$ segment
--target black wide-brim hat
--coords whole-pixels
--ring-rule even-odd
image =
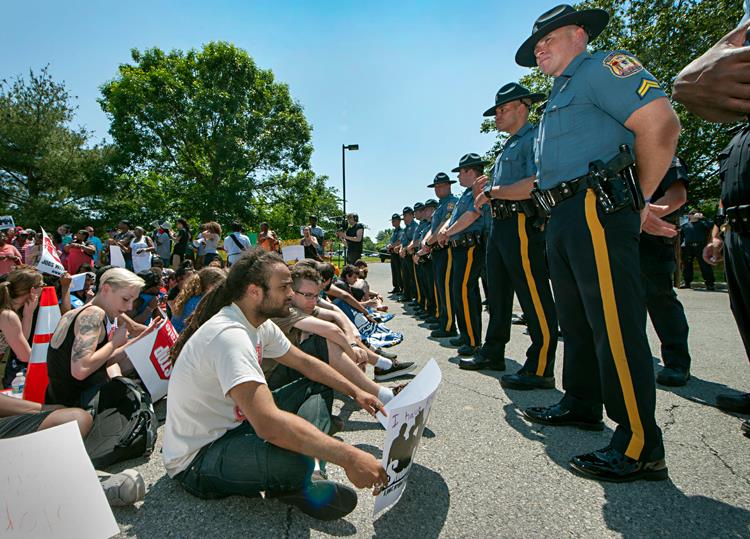
[[[435,177],[432,184],[427,185],[428,188],[433,188],[438,185],[447,183],[448,184],[453,184],[457,182],[451,179],[447,174],[443,172],[439,172]]]
[[[515,60],[518,65],[526,67],[533,67],[537,65],[534,49],[539,40],[556,29],[570,25],[582,26],[586,31],[589,37],[589,42],[593,41],[604,29],[607,25],[610,17],[607,11],[600,9],[591,9],[577,10],[568,4],[562,4],[551,9],[540,16],[535,22],[531,35],[519,48],[515,56]]]
[[[483,116],[487,117],[494,116],[497,107],[516,100],[526,99],[534,103],[544,100],[546,96],[542,93],[531,93],[527,88],[517,83],[513,82],[505,85],[498,90],[495,97],[495,105],[484,112]]]
[[[462,156],[457,167],[450,172],[459,172],[461,168],[480,167],[485,167],[488,163],[487,161],[483,160],[479,154],[473,153],[469,153]]]
[[[439,205],[437,200],[430,198],[425,201],[424,206],[425,208],[432,207],[436,208]]]
[[[392,214],[391,220],[397,219],[401,220],[401,215],[397,213],[393,213],[395,214]]]

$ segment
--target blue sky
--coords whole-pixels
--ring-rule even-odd
[[[213,40],[227,40],[248,51],[262,68],[271,68],[279,80],[288,84],[293,98],[300,102],[313,129],[313,169],[329,177],[332,186],[341,188],[341,144],[360,144],[359,152],[347,152],[347,210],[358,212],[370,235],[388,227],[391,213],[433,195],[426,187],[437,172],[451,170],[465,152],[484,152],[493,144],[493,135],[479,133],[483,111],[491,105],[498,87],[527,73],[512,60],[519,45],[529,35],[534,19],[555,2],[534,0],[521,2],[479,1],[468,4],[456,2],[286,2],[216,1],[44,2],[29,0],[3,4],[4,47],[0,50],[0,78],[7,78],[49,65],[53,78],[64,81],[79,107],[76,122],[94,131],[96,140],[107,137],[108,121],[96,101],[101,84],[115,76],[119,64],[128,62],[130,48],[191,49]]]

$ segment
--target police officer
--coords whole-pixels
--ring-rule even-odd
[[[518,83],[510,83],[500,88],[495,97],[495,106],[485,111],[484,116],[494,116],[497,129],[510,135],[495,163],[492,183],[482,176],[477,184],[482,191],[475,199],[476,208],[490,201],[494,209],[492,229],[487,247],[486,266],[493,269],[489,274],[489,295],[490,319],[484,345],[475,358],[461,361],[460,367],[466,369],[483,369],[494,365],[503,371],[505,344],[509,343],[514,290],[522,307],[532,342],[526,353],[526,361],[517,374],[503,375],[501,382],[502,386],[517,389],[554,389],[554,365],[557,342],[557,319],[547,268],[543,227],[546,220],[530,197],[536,175],[533,150],[536,129],[528,120],[530,105],[545,98],[543,94],[533,94]]]
[[[539,129],[536,154],[539,187],[536,199],[547,204],[551,213],[546,232],[548,262],[561,328],[565,336],[563,377],[564,399],[552,406],[526,409],[523,414],[532,421],[552,425],[574,425],[585,429],[602,430],[602,404],[617,426],[609,445],[603,449],[571,458],[572,469],[589,478],[621,482],[642,479],[660,480],[668,477],[661,432],[655,421],[655,384],[652,359],[645,331],[646,310],[641,290],[638,242],[641,224],[648,216],[650,198],[671,163],[679,134],[679,122],[662,88],[637,59],[624,51],[587,53],[587,44],[605,28],[610,16],[601,9],[576,10],[566,4],[551,9],[536,20],[531,35],[516,52],[516,63],[529,67],[538,66],[543,73],[555,78]],[[635,153],[637,176],[632,165],[631,147]]]
[[[415,226],[411,241],[406,247],[407,255],[411,260],[411,264],[412,276],[416,295],[413,302],[414,312],[415,316],[423,317],[427,315],[423,308],[424,298],[424,288],[414,257],[418,249],[420,233],[421,219],[424,206],[422,202],[417,202],[413,205],[415,220]]]
[[[449,243],[452,248],[451,299],[456,311],[461,340],[458,354],[464,356],[473,356],[478,350],[481,343],[481,297],[479,289],[479,279],[484,261],[484,235],[490,216],[490,207],[486,204],[478,210],[474,207],[472,187],[477,178],[484,174],[484,166],[488,163],[475,153],[470,153],[463,156],[453,172],[458,172],[459,182],[465,189],[458,201],[451,217],[438,234],[438,240],[443,247]]]
[[[711,291],[715,290],[715,281],[712,267],[702,259],[702,252],[711,234],[713,223],[705,219],[702,213],[692,209],[688,214],[688,222],[681,228],[682,238],[682,248],[683,284],[679,287],[685,289],[690,289],[693,278],[694,268],[694,260],[698,261],[700,270],[707,290]]]
[[[683,306],[677,297],[672,284],[672,277],[676,269],[675,245],[676,238],[650,234],[651,219],[644,225],[640,240],[640,254],[641,276],[648,314],[661,343],[661,354],[664,367],[657,375],[657,383],[669,386],[684,386],[689,378],[691,359],[688,347],[688,335],[689,329]],[[652,196],[652,215],[660,216],[675,229],[679,216],[679,211],[686,201],[688,176],[686,167],[681,158],[675,157],[667,173]]]
[[[390,265],[392,277],[392,282],[393,288],[389,293],[398,294],[402,293],[401,260],[399,256],[399,252],[401,245],[403,230],[401,226],[401,215],[395,212],[391,218],[391,224],[393,228],[393,232],[389,241],[386,247],[388,253],[390,253]]]
[[[425,241],[429,235],[431,228],[431,220],[436,208],[438,204],[435,199],[429,199],[424,202],[419,227],[418,249],[415,256],[414,262],[418,269],[422,285],[423,299],[423,307],[426,313],[425,319],[428,323],[430,329],[435,330],[438,328],[437,323],[438,310],[437,293],[434,280],[434,275],[431,257]]]
[[[414,210],[408,206],[403,208],[402,213],[404,224],[404,228],[401,239],[401,247],[399,254],[401,261],[401,270],[403,290],[402,301],[407,304],[412,304],[416,298],[416,288],[414,280],[413,264],[411,256],[407,256],[407,246],[412,242],[416,230],[417,224],[414,220]]]
[[[451,285],[452,251],[450,245],[441,245],[438,241],[438,234],[442,227],[450,220],[458,198],[451,193],[451,185],[457,182],[443,172],[439,172],[435,177],[432,184],[426,187],[433,188],[439,201],[436,210],[432,215],[430,231],[425,239],[425,243],[431,255],[433,265],[435,286],[437,291],[438,311],[437,329],[431,331],[431,337],[438,338],[456,337],[454,306],[451,300]]]

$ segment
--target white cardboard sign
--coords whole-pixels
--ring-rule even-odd
[[[76,422],[70,422],[62,425],[24,436],[0,440],[0,506],[2,510],[0,518],[0,536],[20,539],[57,537],[98,539],[112,537],[120,532],[95,471],[85,450]]]
[[[168,319],[164,315],[164,321],[158,329],[141,339],[135,340],[124,349],[150,394],[153,402],[157,401],[166,396],[169,378],[171,374],[172,366],[169,356],[170,349],[178,337],[178,333]]]
[[[65,269],[61,261],[56,248],[51,240],[42,228],[42,242],[43,240],[40,259],[37,265],[37,269],[42,273],[54,275],[59,277],[65,273]]]
[[[290,245],[282,248],[282,255],[285,262],[293,262],[305,259],[304,248],[302,245]]]
[[[116,245],[109,245],[110,253],[110,265],[117,267],[125,268],[126,266],[124,256],[120,247]]]
[[[388,416],[379,413],[378,418],[386,428],[386,434],[383,452],[382,464],[389,478],[388,484],[375,498],[374,516],[398,502],[404,492],[415,455],[431,410],[432,402],[441,382],[442,374],[435,360],[431,359],[413,380],[393,399],[385,407]]]

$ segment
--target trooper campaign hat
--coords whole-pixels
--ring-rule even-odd
[[[610,18],[607,11],[600,9],[589,9],[577,10],[566,3],[555,7],[544,13],[535,21],[531,35],[519,48],[515,56],[515,60],[518,65],[526,67],[533,67],[537,65],[534,49],[537,43],[549,33],[564,26],[575,25],[583,27],[589,37],[589,42],[593,41],[604,29],[608,23]]]
[[[426,187],[432,188],[440,184],[453,184],[457,182],[451,179],[447,174],[443,172],[439,172],[435,177],[432,184],[430,184]]]
[[[402,213],[404,215],[409,214],[407,213],[414,214],[414,210],[410,207],[409,208],[408,206],[403,208]]]
[[[393,213],[395,214],[392,214],[391,219],[392,220],[396,219],[401,220],[401,215],[397,213]]]
[[[474,153],[470,153],[461,157],[458,167],[454,168],[451,172],[459,172],[461,168],[483,167],[489,163],[482,159],[478,154]]]
[[[487,117],[494,116],[497,107],[513,101],[526,99],[534,103],[544,100],[546,96],[542,93],[532,93],[525,87],[515,82],[511,82],[500,88],[496,94],[495,99],[495,105],[484,112],[483,116]]]
[[[438,203],[436,199],[430,198],[431,199],[427,199],[424,204],[424,207],[437,207],[438,205]]]
[[[424,204],[420,202],[416,202],[413,206],[413,208],[415,212],[423,209],[424,208]]]

